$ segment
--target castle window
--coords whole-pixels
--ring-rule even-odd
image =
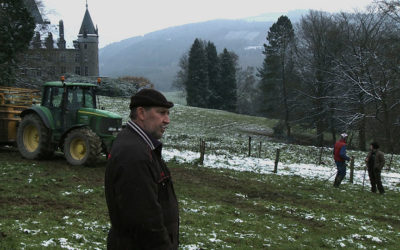
[[[41,69],[38,69],[36,72],[36,74],[38,77],[42,76]]]
[[[54,76],[55,74],[55,66],[50,66],[49,70],[49,74],[50,76]]]
[[[76,54],[75,57],[75,62],[79,62],[80,58],[80,54]]]
[[[61,75],[62,74],[66,73],[66,67],[65,66],[61,66],[60,71]]]
[[[87,44],[84,44],[84,49],[87,49]]]
[[[60,57],[61,62],[65,62],[66,61],[66,57],[65,54],[61,54]]]
[[[76,68],[75,66],[75,74],[80,75],[81,75],[81,69],[78,65]]]
[[[85,76],[88,76],[88,68],[89,67],[85,66]]]

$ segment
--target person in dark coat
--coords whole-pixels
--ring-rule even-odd
[[[371,188],[371,192],[377,193],[376,192],[378,188],[379,191],[381,195],[385,192],[382,184],[381,177],[381,172],[384,166],[385,162],[384,154],[380,151],[379,150],[379,144],[375,142],[372,142],[370,148],[371,150],[367,156],[365,160],[367,164],[369,179],[370,177]]]
[[[162,136],[169,123],[169,108],[173,107],[173,103],[169,102],[160,92],[152,89],[143,89],[131,98],[130,108],[131,112],[130,116],[131,120],[127,122],[127,126],[120,132],[114,142],[110,153],[105,175],[105,192],[111,225],[107,240],[107,249],[177,249],[179,242],[179,219],[178,204],[169,170],[162,158],[162,144],[159,140]]]
[[[341,134],[341,139],[335,143],[334,148],[333,155],[334,153],[334,160],[337,167],[337,172],[333,186],[335,187],[339,187],[346,174],[346,161],[350,161],[350,157],[347,156],[346,151],[346,141],[348,136],[345,132]]]

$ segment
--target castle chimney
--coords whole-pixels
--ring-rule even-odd
[[[61,19],[59,22],[59,37],[58,42],[57,44],[59,49],[65,49],[66,47],[66,42],[64,38],[64,27],[63,22]]]

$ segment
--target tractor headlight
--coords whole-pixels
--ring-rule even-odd
[[[122,132],[122,128],[118,127],[120,128],[110,127],[108,128],[108,132],[110,132],[114,135],[112,136],[116,136],[121,130]]]
[[[110,132],[116,132],[117,130],[117,128],[111,127],[109,127],[108,130]]]

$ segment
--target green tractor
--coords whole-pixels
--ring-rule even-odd
[[[113,141],[122,127],[122,118],[117,114],[101,109],[97,109],[96,94],[97,85],[89,83],[73,83],[65,82],[63,80],[59,82],[48,82],[44,84],[41,105],[35,105],[25,110],[21,114],[21,121],[18,127],[17,134],[17,142],[18,148],[23,157],[30,159],[42,159],[49,158],[58,148],[62,149],[66,159],[71,165],[93,165],[97,160],[102,151],[107,154],[110,150]]]

